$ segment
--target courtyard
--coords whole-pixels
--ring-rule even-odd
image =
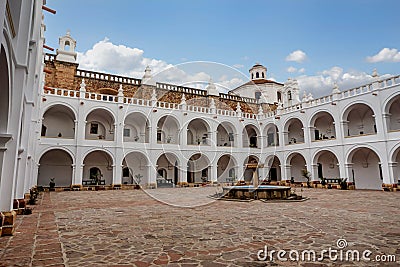
[[[396,192],[354,190],[348,191],[313,189],[295,190],[310,199],[303,202],[266,203],[259,201],[246,202],[228,201],[216,201],[207,197],[221,189],[216,187],[170,188],[144,191],[140,190],[54,192],[42,194],[31,215],[18,216],[16,232],[13,237],[1,237],[0,242],[0,266],[153,266],[157,265],[172,266],[398,266],[400,255],[400,217],[399,208],[400,194]],[[268,250],[314,250],[318,252],[330,248],[337,249],[337,239],[346,239],[348,249],[362,251],[368,250],[372,252],[371,259],[378,255],[396,255],[397,263],[390,263],[343,261],[331,261],[327,257],[321,262],[287,261],[257,261],[257,253],[268,245]]]

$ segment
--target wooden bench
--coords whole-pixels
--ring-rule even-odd
[[[334,183],[339,184],[340,179],[334,178],[325,178],[326,183]]]
[[[82,180],[82,185],[96,185],[96,181],[93,179],[89,179],[91,180]],[[105,180],[99,180],[98,186],[99,185],[105,185]]]

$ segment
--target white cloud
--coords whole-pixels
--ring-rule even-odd
[[[296,78],[299,84],[300,90],[310,92],[315,96],[313,97],[318,97],[331,94],[335,81],[338,85],[340,90],[342,91],[353,88],[371,82],[374,78],[369,74],[363,72],[352,70],[345,72],[341,67],[335,66],[328,70],[325,70],[313,76],[302,75]],[[381,75],[381,78],[385,78],[390,76],[389,74]]]
[[[168,63],[164,61],[151,58],[144,57],[144,51],[137,48],[133,48],[122,45],[113,44],[109,39],[105,39],[97,43],[90,49],[82,53],[78,53],[79,68],[89,70],[101,72],[106,72],[140,79],[143,77],[146,66],[150,66],[154,79],[158,82],[165,82],[202,89],[207,85],[211,77],[217,75],[199,70],[198,66],[195,62],[176,66]],[[223,80],[216,85],[222,91],[233,89],[245,82],[242,79],[232,76],[225,75]]]
[[[379,53],[373,56],[370,56],[366,58],[366,61],[371,63],[384,62],[400,62],[400,53],[397,49],[393,48],[394,49],[387,48],[383,48]]]
[[[299,63],[301,63],[307,59],[307,57],[306,53],[300,50],[296,50],[291,53],[286,57],[286,61],[293,61]]]
[[[305,68],[302,68],[298,69],[292,66],[289,67],[285,70],[289,73],[297,73],[301,74],[305,72]]]
[[[239,69],[244,67],[244,65],[240,64],[234,64],[233,67]]]

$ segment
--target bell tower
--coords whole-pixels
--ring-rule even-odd
[[[71,37],[69,29],[65,36],[59,38],[59,48],[57,49],[56,56],[56,60],[72,63],[76,63],[77,53],[75,52],[76,44],[76,40]]]
[[[258,63],[257,63],[249,70],[250,74],[250,79],[253,80],[262,80],[266,79],[267,75],[266,77],[267,72],[267,68],[262,65]]]

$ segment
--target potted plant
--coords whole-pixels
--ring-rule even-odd
[[[306,177],[307,183],[307,187],[310,188],[311,188],[310,181],[311,175],[309,171],[306,170],[308,169],[302,169],[302,175],[305,179]]]
[[[326,183],[326,178],[322,177],[319,179],[321,179],[321,183],[322,187],[326,187],[324,186],[328,183]]]
[[[143,176],[140,174],[136,174],[135,177],[135,182],[134,180],[135,184],[135,189],[140,189],[140,186],[141,180]]]
[[[339,178],[338,181],[339,179],[339,184],[341,189],[343,190],[347,190],[348,189],[347,178]]]
[[[172,137],[170,136],[168,136],[166,140],[167,143],[171,143]]]
[[[137,136],[136,137],[135,135],[134,140],[136,143],[139,139],[139,137]]]
[[[54,178],[50,178],[49,186],[49,190],[51,191],[55,191],[55,178],[53,177]]]

